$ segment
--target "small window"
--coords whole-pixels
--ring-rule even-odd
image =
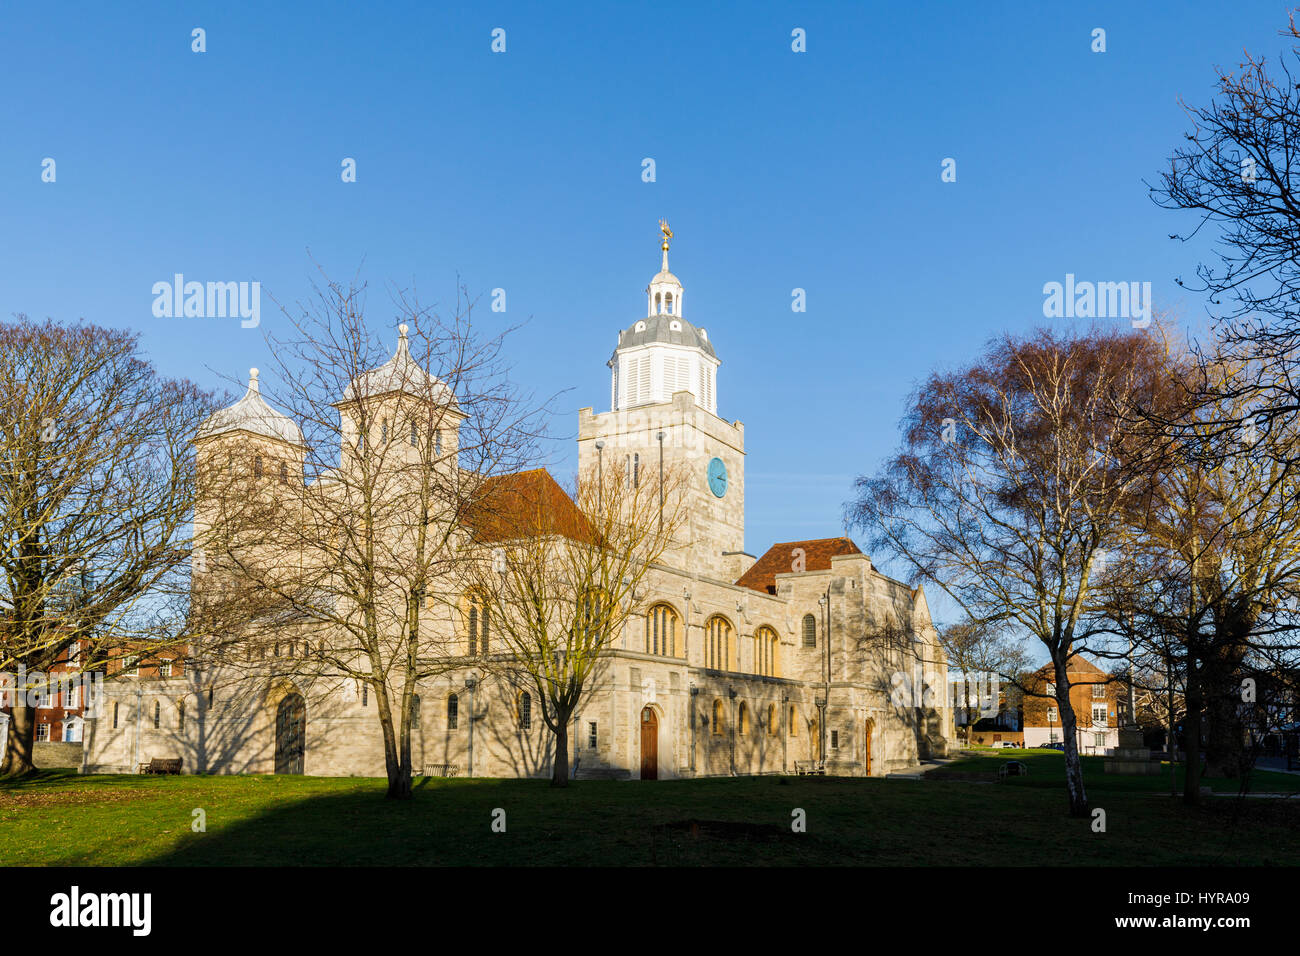
[[[715,736],[724,733],[724,714],[722,701],[716,698],[713,705],[712,732]]]
[[[283,484],[287,484],[289,475],[287,463],[282,462],[280,465],[280,482]]]
[[[47,742],[50,738],[50,725],[45,723],[37,723],[35,730],[35,740],[38,742]]]
[[[138,657],[134,655],[130,655],[123,661],[122,670],[125,675],[134,677],[139,675],[138,664]]]
[[[155,703],[153,717],[153,725],[155,729],[159,729],[161,720],[161,708],[160,701],[155,700]]]
[[[208,705],[212,707],[214,700],[214,689],[210,687],[208,692],[207,699]]]
[[[1047,718],[1049,722],[1057,721],[1057,709],[1054,707],[1049,707],[1047,710]]]
[[[458,695],[452,694],[448,697],[447,706],[447,725],[448,729],[453,730],[458,728]]]
[[[67,688],[65,692],[65,709],[75,709],[79,707],[79,686],[75,685]]]
[[[434,438],[435,438],[434,449],[436,455],[441,455],[443,448],[442,435],[441,430],[436,430]]]
[[[263,464],[262,457],[259,455],[254,457],[254,478],[261,478],[263,474]]]
[[[797,736],[798,726],[797,715],[797,711],[796,707],[792,705],[789,712],[789,736]]]
[[[172,676],[172,666],[170,661],[160,661],[157,666],[158,676],[161,677],[168,677]]]
[[[749,730],[749,721],[748,710],[746,704],[742,702],[739,707],[738,720],[738,731],[740,735],[747,735]]]
[[[1056,692],[1056,685],[1049,681],[1046,685],[1046,694],[1049,696],[1055,696]]]
[[[598,726],[596,721],[590,721],[588,724],[588,747],[593,750],[597,749],[598,741]]]
[[[1092,687],[1092,698],[1097,699],[1105,699],[1105,685],[1101,684],[1094,684]]]
[[[531,729],[531,695],[526,691],[521,693],[519,700],[518,714],[519,722],[519,728],[524,731]]]
[[[421,696],[417,694],[412,696],[410,708],[411,710],[411,720],[413,724],[418,724],[420,719],[421,705]]]
[[[368,683],[363,682],[361,686],[361,704],[364,708],[368,706]]]
[[[831,730],[831,749],[839,749],[839,735],[837,730]]]
[[[803,617],[802,626],[803,647],[816,647],[816,620],[813,614],[807,614]]]
[[[114,729],[118,729],[119,725],[119,719],[120,703],[115,701],[113,706],[112,727]]]
[[[639,487],[639,454],[633,454],[633,468],[632,475],[633,487],[635,488]]]
[[[769,737],[777,735],[778,729],[778,721],[776,705],[771,703],[767,710],[767,728]]]
[[[418,428],[416,422],[412,421],[410,427],[409,442],[412,447],[418,447]]]
[[[388,421],[386,418],[382,420],[380,442],[382,444],[386,444],[388,439]]]
[[[183,732],[185,728],[185,702],[182,700],[177,702],[177,729],[179,732]]]

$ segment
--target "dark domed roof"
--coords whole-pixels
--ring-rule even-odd
[[[653,343],[662,343],[699,348],[707,354],[716,358],[716,353],[706,334],[691,323],[677,315],[660,314],[641,319],[620,333],[616,351]]]

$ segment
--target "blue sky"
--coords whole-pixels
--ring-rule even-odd
[[[991,335],[1043,323],[1043,285],[1072,273],[1082,280],[1151,282],[1156,303],[1199,321],[1204,304],[1173,284],[1205,251],[1167,238],[1187,221],[1150,203],[1146,189],[1189,124],[1177,98],[1202,104],[1213,94],[1214,66],[1238,64],[1242,47],[1277,56],[1284,3],[1223,3],[577,4],[258,4],[7,5],[0,14],[0,222],[0,311],[134,328],[162,370],[213,386],[267,361],[263,333],[277,329],[270,295],[290,303],[307,294],[312,254],[334,277],[348,278],[363,260],[371,286],[418,284],[424,299],[451,303],[458,274],[474,293],[507,290],[507,315],[480,314],[485,324],[527,322],[514,338],[515,376],[541,393],[563,389],[556,434],[572,439],[578,407],[608,408],[608,358],[619,330],[644,314],[644,286],[658,268],[657,219],[667,217],[675,232],[671,265],[686,287],[686,318],[707,328],[721,358],[719,413],[747,423],[747,550],[762,552],[771,542],[838,534],[853,475],[874,470],[895,445],[905,396],[929,371],[967,361]],[[179,272],[196,279],[262,283],[262,328],[241,330],[238,319],[155,319],[151,286]],[[577,466],[572,440],[556,446],[557,472]],[[392,322],[385,294],[371,294],[372,320]],[[340,181],[342,158],[357,159],[357,183]],[[207,53],[191,52],[192,28],[206,30]],[[506,53],[491,53],[491,30],[506,30]],[[792,29],[806,30],[807,53],[791,52]],[[941,162],[956,159],[957,182],[941,183]],[[43,158],[56,159],[57,182],[41,182]],[[806,289],[807,312],[791,312],[793,288]],[[656,182],[641,181],[642,158],[656,159]],[[1106,53],[1090,50],[1095,27],[1106,29]]]

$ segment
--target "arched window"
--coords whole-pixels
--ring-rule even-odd
[[[767,728],[769,736],[775,736],[778,732],[778,712],[775,704],[769,704],[767,711]]]
[[[754,636],[757,673],[764,676],[778,676],[776,665],[776,656],[779,643],[778,637],[774,629],[765,625],[757,629]]]
[[[789,712],[789,736],[797,736],[798,727],[797,710],[795,705],[791,705]]]
[[[634,454],[633,457],[632,483],[634,488],[639,488],[639,454]]]
[[[531,726],[531,696],[526,690],[519,695],[518,704],[518,714],[519,728],[522,730],[529,730]]]
[[[185,704],[184,700],[177,700],[177,728],[178,732],[183,732],[185,728]]]
[[[443,449],[442,434],[440,429],[435,432],[435,439],[434,450],[436,455],[441,455]]]
[[[467,605],[468,655],[475,656],[487,653],[489,641],[489,626],[490,616],[489,609],[480,594],[472,593],[467,596]]]
[[[458,696],[453,693],[448,697],[447,704],[447,726],[450,731],[458,728]]]
[[[714,616],[705,625],[705,666],[712,669],[725,670],[732,670],[732,625],[722,616]]]
[[[662,313],[662,293],[655,293],[655,313],[657,314]]]
[[[812,613],[804,615],[802,623],[802,635],[804,647],[816,647],[816,618]]]
[[[723,703],[720,699],[715,699],[713,706],[712,727],[712,734],[719,735],[723,733],[725,729],[725,723]]]
[[[411,720],[412,724],[418,724],[420,717],[421,700],[420,695],[416,694],[412,696],[410,705],[411,713]]]
[[[749,728],[749,723],[748,710],[746,704],[742,702],[739,706],[738,719],[738,732],[742,735],[747,735]]]
[[[155,729],[160,729],[160,724],[161,708],[160,701],[155,700],[153,719],[153,725]]]
[[[661,604],[653,607],[647,612],[646,631],[646,653],[664,656],[677,656],[677,638],[678,616],[675,610],[669,605]]]
[[[381,426],[380,444],[385,444],[388,439],[388,418],[383,418]]]
[[[413,447],[418,447],[418,428],[417,423],[413,420],[410,425],[409,440],[409,444]]]
[[[263,474],[263,463],[261,455],[254,456],[254,478],[261,478]]]
[[[288,480],[288,468],[287,463],[282,462],[280,465],[280,482],[283,484],[287,484]]]
[[[665,295],[666,312],[671,315],[674,311],[673,294],[670,292]]]

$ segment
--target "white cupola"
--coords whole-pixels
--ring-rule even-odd
[[[720,363],[704,329],[696,327],[682,317],[683,285],[668,268],[669,242],[673,235],[666,222],[660,220],[662,267],[647,286],[648,308],[647,317],[620,332],[618,345],[608,364],[612,371],[611,406],[615,410],[673,401],[671,396],[680,391],[690,392],[699,406],[716,414],[716,371]]]

